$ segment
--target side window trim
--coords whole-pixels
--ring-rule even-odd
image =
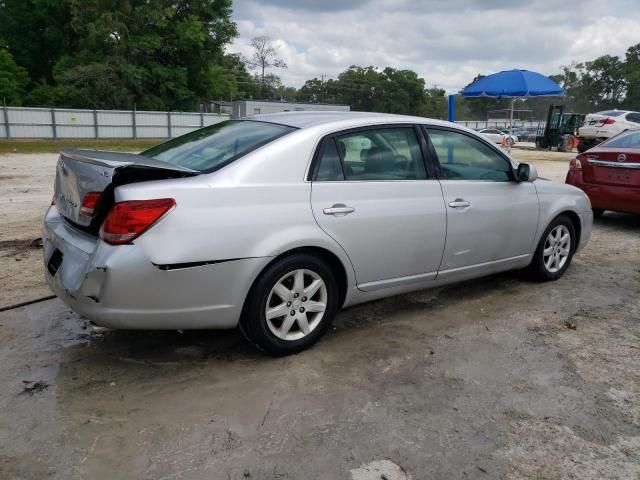
[[[440,160],[433,144],[429,136],[427,129],[440,130],[460,134],[481,142],[487,146],[506,162],[511,173],[510,181],[516,181],[516,173],[512,164],[508,157],[507,157],[492,144],[484,139],[473,136],[464,131],[437,125],[421,124],[422,130],[428,142],[430,151],[433,156],[439,179],[443,181]],[[464,180],[467,181],[479,181],[477,180]]]
[[[330,134],[324,136],[317,142],[310,166],[307,174],[305,180],[309,182],[316,182],[321,162],[321,155],[326,142],[333,142],[340,159],[340,164],[343,176],[343,179],[339,180],[320,180],[323,182],[331,182],[344,181],[346,180],[344,165],[342,159],[342,155],[338,147],[336,138],[334,134]]]
[[[342,169],[345,180],[340,181],[362,182],[371,180],[348,180],[346,175],[343,155],[337,144],[338,137],[361,132],[384,129],[405,128],[413,129],[419,144],[421,152],[421,158],[425,168],[427,178],[424,180],[432,180],[436,179],[435,172],[435,163],[430,169],[430,163],[425,155],[423,148],[422,141],[427,137],[416,124],[406,123],[399,123],[395,124],[381,124],[364,126],[351,128],[330,133],[323,136],[317,144],[314,153],[307,177],[307,181],[315,182],[317,177],[320,161],[320,153],[324,142],[330,139],[335,142],[341,162]],[[392,180],[395,181],[408,181],[406,180]]]
[[[337,151],[340,162],[341,169],[343,178],[341,181],[346,181],[347,177],[345,169],[344,159],[342,151],[338,143],[337,137],[334,133],[334,135],[331,135],[331,140],[334,144]]]
[[[422,124],[414,124],[414,129],[419,142],[423,160],[426,168],[427,175],[427,179],[432,180],[439,178],[439,166],[437,163],[437,158],[434,154],[430,140],[425,131],[423,131]]]

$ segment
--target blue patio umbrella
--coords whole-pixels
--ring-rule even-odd
[[[482,78],[476,81],[464,89],[460,94],[464,97],[488,97],[500,99],[503,98],[511,98],[510,127],[510,136],[512,131],[513,115],[515,98],[537,97],[548,96],[563,96],[567,93],[557,83],[545,76],[536,72],[515,69],[517,70],[502,71]]]

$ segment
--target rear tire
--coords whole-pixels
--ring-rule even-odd
[[[603,209],[599,209],[595,208],[593,209],[592,210],[594,219],[597,219],[603,216],[605,210]]]
[[[240,324],[241,331],[249,341],[263,351],[274,356],[282,356],[299,352],[312,346],[326,331],[330,326],[338,308],[339,292],[335,275],[326,263],[313,255],[305,254],[296,254],[280,259],[268,266],[256,281],[247,297]]]
[[[583,153],[589,149],[591,148],[592,144],[590,143],[586,143],[582,140],[580,140],[577,146],[577,150],[579,153]]]
[[[576,243],[577,239],[574,225],[570,218],[565,215],[558,215],[549,225],[543,234],[537,247],[532,261],[528,268],[530,274],[535,280],[542,281],[553,281],[558,279],[562,276],[569,266],[576,248]]]

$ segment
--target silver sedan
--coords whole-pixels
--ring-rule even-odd
[[[514,269],[526,269],[540,280],[557,280],[568,268],[573,255],[588,242],[592,224],[591,205],[582,190],[538,178],[534,166],[516,162],[477,133],[451,123],[415,117],[345,112],[293,112],[258,116],[213,125],[159,145],[139,155],[81,150],[63,151],[57,165],[54,201],[44,220],[44,261],[46,278],[53,291],[74,310],[101,326],[120,329],[178,329],[239,328],[252,343],[274,355],[294,353],[310,346],[328,329],[338,309],[376,299]]]

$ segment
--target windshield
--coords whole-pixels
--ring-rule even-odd
[[[602,147],[606,146],[608,148],[623,148],[640,149],[640,131],[632,131],[630,132],[626,132],[611,139],[605,142],[600,145]]]
[[[141,153],[142,155],[176,165],[199,171],[214,171],[253,150],[272,141],[296,129],[292,127],[256,121],[238,120],[236,121],[226,121],[203,128],[163,143]]]

